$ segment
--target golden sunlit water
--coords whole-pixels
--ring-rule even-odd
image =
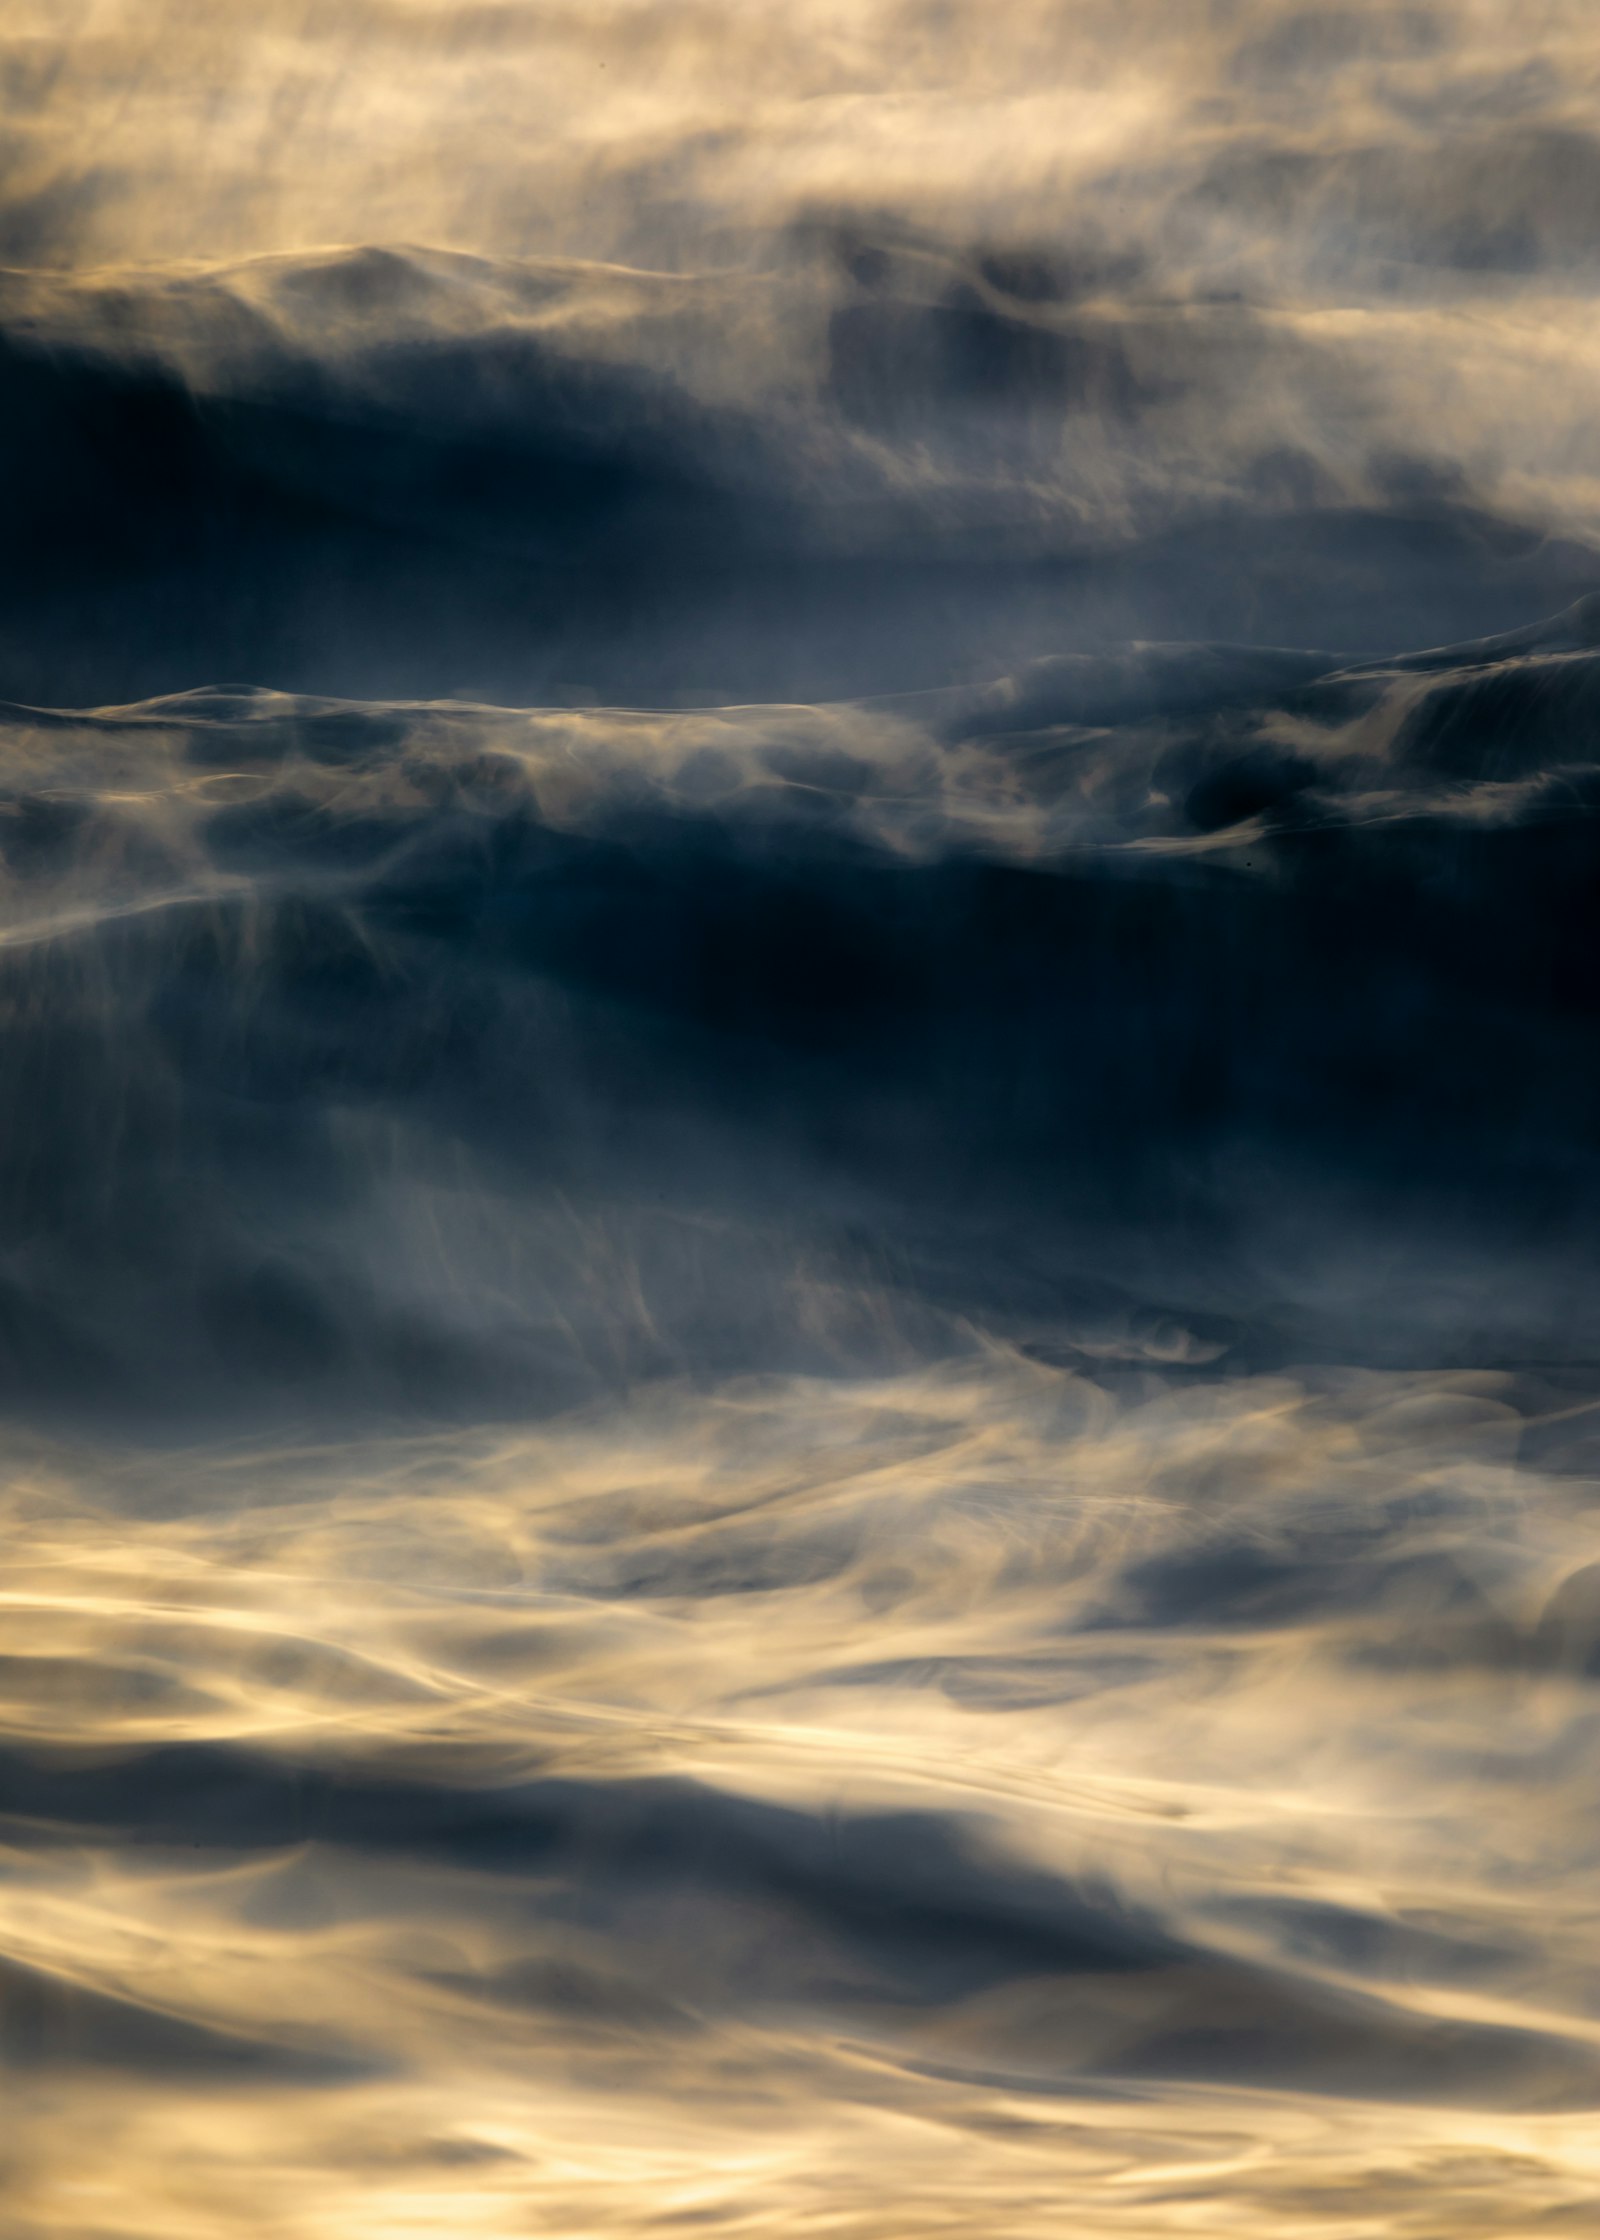
[[[1592,1741],[1586,1672],[1600,1615],[1600,1527],[1587,1481],[1518,1469],[1519,1412],[1494,1376],[1263,1378],[1194,1393],[1144,1371],[1115,1398],[1083,1378],[999,1354],[957,1369],[848,1384],[762,1380],[576,1417],[541,1435],[276,1451],[224,1448],[130,1462],[44,1447],[17,1466],[7,1498],[4,1705],[14,1766],[5,1899],[9,2049],[28,2063],[9,2158],[11,2213],[38,2232],[1015,2231],[1508,2231],[1578,2220],[1596,2185]]]

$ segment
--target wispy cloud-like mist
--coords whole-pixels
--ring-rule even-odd
[[[0,2224],[20,2240],[578,2240],[704,2230],[762,2240],[1496,2239],[1589,2230],[1600,2193],[1600,1944],[1590,1895],[1600,1561],[1596,1527],[1600,461],[1593,419],[1600,34],[1578,4],[628,5],[14,2],[0,31],[0,1499]]]
[[[633,696],[792,697],[943,681],[952,659],[988,666],[1108,635],[1253,637],[1376,651],[1528,621],[1592,585],[1596,498],[1587,240],[1599,176],[1587,11],[1474,9],[1052,8],[1003,11],[497,8],[120,12],[16,22],[8,71],[16,147],[0,208],[12,463],[31,555],[14,588],[13,693],[57,702],[124,698],[222,675],[382,696],[417,689],[536,701],[562,686]],[[48,648],[64,592],[43,603],[36,556],[61,535],[63,449],[74,464],[66,570],[90,567],[102,613],[93,641]]]

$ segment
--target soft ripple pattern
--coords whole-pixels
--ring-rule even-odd
[[[41,1444],[11,1480],[4,1622],[8,2052],[29,2065],[9,2195],[30,2231],[142,2233],[727,2229],[1088,2231],[1499,2230],[1593,2200],[1597,2091],[1590,1674],[1600,1633],[1600,1521],[1591,1480],[1517,1461],[1538,1409],[1503,1378],[1349,1374],[1123,1390],[1001,1353],[951,1369],[844,1386],[762,1378],[497,1439],[115,1460]]]

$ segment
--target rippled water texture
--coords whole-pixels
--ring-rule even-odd
[[[1593,415],[1600,44],[1588,6],[914,5],[128,4],[18,0],[0,31],[0,1634],[0,2228],[5,2240],[1063,2240],[1560,2240],[1600,2221],[1600,879],[1600,446]]]

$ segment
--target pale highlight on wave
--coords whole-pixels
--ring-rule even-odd
[[[999,1353],[865,1384],[760,1379],[564,1420],[535,1436],[119,1458],[43,1445],[12,1466],[4,1601],[6,2041],[14,2108],[7,2214],[26,2233],[378,2235],[409,2231],[1040,2233],[1578,2230],[1597,2183],[1590,1710],[1600,1619],[1594,1481],[1570,1468],[1593,1417],[1490,1376],[1323,1375],[1182,1384],[1144,1368],[1117,1386]]]

